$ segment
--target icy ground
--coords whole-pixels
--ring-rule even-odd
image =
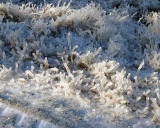
[[[160,0],[78,0],[53,0],[39,0],[35,1],[29,0],[0,0],[0,127],[12,128],[28,128],[32,127],[39,128],[112,128],[123,128],[127,127],[136,128],[155,128],[160,127],[160,11]]]
[[[9,107],[8,105],[6,106],[5,104],[1,103],[0,104],[0,118],[1,122],[0,126],[1,128],[4,127],[10,128],[14,127],[18,128],[25,127],[23,128],[27,127],[42,128],[46,127],[44,128],[60,128],[56,126],[55,126],[47,121],[42,119],[39,119],[33,116],[32,114],[30,115],[27,114],[22,112],[22,111],[17,110],[17,107],[16,109],[12,106]]]

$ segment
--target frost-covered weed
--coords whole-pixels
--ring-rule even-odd
[[[160,20],[159,19],[159,13],[155,12],[153,12],[151,13],[147,15],[146,14],[146,18],[148,25],[146,29],[148,30],[143,34],[142,34],[144,38],[141,39],[144,39],[145,37],[146,45],[145,53],[146,55],[146,59],[154,70],[157,71],[159,71],[159,62],[160,64],[159,57],[160,50],[159,35],[160,33],[159,32],[160,28],[159,27]]]
[[[90,68],[88,67],[96,61],[95,58],[99,53],[101,50],[101,48],[98,49],[98,50],[93,53],[92,53],[89,51],[83,55],[79,56],[79,58],[76,63],[77,63],[77,66],[81,68]]]
[[[4,80],[10,77],[11,76],[13,71],[12,72],[12,68],[6,68],[3,64],[2,67],[0,69],[0,80]]]
[[[61,2],[54,4],[34,5],[30,3],[19,5],[15,5],[11,3],[0,3],[0,51],[1,55],[0,64],[4,65],[0,70],[0,80],[4,81],[11,77],[10,83],[24,87],[28,85],[35,86],[37,90],[41,88],[47,89],[48,88],[52,90],[52,94],[46,94],[44,95],[61,94],[67,97],[76,98],[81,102],[86,101],[88,105],[105,115],[106,112],[111,114],[113,118],[124,118],[128,120],[133,117],[144,118],[153,117],[153,122],[159,124],[159,87],[160,83],[159,76],[160,65],[159,40],[160,42],[159,33],[159,12],[154,12],[146,16],[147,25],[142,24],[140,19],[135,19],[133,14],[137,11],[142,14],[142,10],[149,10],[149,2],[143,1],[124,0],[116,1],[118,0],[98,1],[94,0],[95,3],[92,2],[84,6],[74,7],[76,1],[65,3]],[[150,1],[152,5],[152,10],[158,8],[159,0],[154,1]],[[154,70],[150,70],[149,63]],[[14,70],[7,68],[8,66],[12,67]]]
[[[157,93],[158,101],[154,98],[151,99],[153,103],[152,102],[152,106],[154,109],[153,108],[152,112],[154,115],[152,120],[154,121],[154,122],[159,124],[160,122],[159,117],[160,119],[160,95],[159,90],[157,90],[156,95]]]
[[[43,8],[37,12],[37,16],[38,15],[41,17],[39,18],[50,19],[56,20],[58,17],[63,17],[63,15],[69,14],[71,11],[69,7],[71,2],[73,1],[71,0],[67,5],[65,1],[62,6],[58,5],[60,4],[60,1],[59,1],[57,6],[55,8],[51,3],[50,5],[48,4]]]
[[[160,17],[159,13],[155,12],[154,12],[150,13],[150,14],[146,16],[147,21],[149,25],[148,28],[149,32],[155,34],[155,35],[158,34],[159,35],[160,34],[160,30],[159,26],[160,22],[160,18],[159,15]]]
[[[152,66],[154,70],[159,72],[160,68],[160,52],[158,53],[155,51],[154,51],[150,54],[152,55],[147,55],[147,60],[148,60],[150,65]]]

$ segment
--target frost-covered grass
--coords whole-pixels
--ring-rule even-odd
[[[7,101],[6,97],[11,97],[16,102],[30,107],[39,108],[43,112],[49,113],[48,117],[45,117],[49,122],[57,124],[62,127],[125,127],[129,126],[138,127],[152,127],[160,125],[160,70],[160,26],[159,0],[152,1],[114,0],[102,1],[104,0],[82,1],[75,0],[73,1],[56,1],[52,2],[48,0],[42,2],[41,0],[31,3],[26,3],[30,1],[24,1],[14,0],[13,3],[0,3],[0,81],[1,87],[0,98]],[[34,116],[38,116],[39,112],[34,111]],[[54,119],[50,118],[55,114],[57,117]],[[61,107],[62,100],[64,103]]]

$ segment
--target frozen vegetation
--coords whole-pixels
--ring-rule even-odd
[[[160,127],[160,0],[78,0],[43,0],[32,1],[30,0],[0,0],[0,96],[0,127],[14,127],[18,128],[25,127],[49,128],[47,127],[82,128],[118,128],[131,127],[135,128],[144,127],[148,128]]]

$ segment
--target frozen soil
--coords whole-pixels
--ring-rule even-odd
[[[160,26],[159,0],[150,0],[146,1],[142,0],[110,0],[106,1],[102,0],[94,0],[90,1],[82,0],[75,0],[71,1],[67,0],[53,0],[38,1],[24,0],[0,0],[0,127],[31,128],[29,127],[42,128],[46,128],[51,127],[56,128],[60,127],[69,128],[122,128],[127,127],[136,128],[142,127],[151,128],[160,127]]]
[[[0,103],[0,116],[1,122],[0,127],[11,128],[11,127],[14,128],[22,128],[20,127],[27,128],[29,127],[38,128],[48,127],[53,128],[59,128],[58,126],[54,125],[43,119],[36,117],[32,114],[27,114],[26,111],[21,111],[23,110],[19,109],[18,105],[14,106],[12,103],[12,105],[5,102],[6,103]],[[2,102],[4,102],[3,100]]]

